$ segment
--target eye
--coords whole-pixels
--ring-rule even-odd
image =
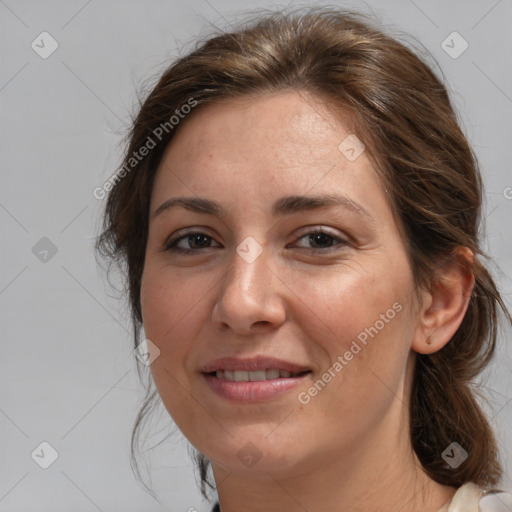
[[[166,242],[162,250],[165,251],[171,251],[183,253],[188,253],[197,252],[198,249],[208,248],[208,241],[214,239],[202,232],[190,232],[181,236],[175,237]],[[183,242],[188,246],[186,247],[180,247],[179,244]]]
[[[333,235],[323,230],[317,229],[318,230],[311,231],[301,236],[298,240],[307,239],[307,242],[311,243],[318,246],[319,245],[325,247],[315,247],[311,248],[305,247],[310,252],[331,252],[339,250],[342,247],[348,245],[347,241],[339,237]],[[338,244],[332,244],[333,240],[334,242],[338,241]],[[337,248],[335,245],[342,246]],[[328,244],[327,248],[324,244]]]
[[[197,231],[190,232],[180,236],[175,236],[165,243],[162,251],[170,251],[185,254],[196,253],[203,249],[211,248],[210,242],[215,240],[210,236],[202,232]],[[339,250],[344,246],[349,245],[347,241],[339,237],[333,235],[323,230],[318,229],[303,234],[298,240],[306,239],[308,243],[318,246],[316,247],[302,247],[310,252],[331,252]],[[187,247],[179,246],[185,244]],[[319,245],[324,247],[318,247]]]

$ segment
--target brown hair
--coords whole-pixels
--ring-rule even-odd
[[[162,75],[143,103],[132,125],[122,166],[124,170],[134,154],[170,116],[193,98],[197,103],[195,111],[214,101],[272,91],[291,90],[304,91],[327,99],[333,110],[347,113],[354,124],[353,131],[364,144],[385,184],[405,238],[417,290],[432,284],[441,260],[453,258],[456,246],[470,247],[476,257],[472,266],[475,283],[466,314],[457,332],[444,348],[431,355],[417,354],[410,404],[412,445],[426,473],[438,483],[458,487],[468,481],[484,486],[495,486],[501,476],[496,441],[489,423],[477,402],[473,380],[486,366],[494,352],[497,337],[499,307],[512,320],[490,274],[480,259],[487,257],[478,245],[483,187],[477,159],[460,128],[445,86],[425,61],[397,39],[384,34],[367,14],[335,8],[311,8],[304,12],[273,12],[260,15],[235,31],[218,33],[201,42],[188,54],[176,60]],[[149,203],[153,180],[164,150],[176,131],[169,127],[155,148],[114,183],[105,206],[102,232],[97,241],[97,251],[111,262],[123,263],[132,316],[135,347],[139,342],[141,324],[140,289],[148,231]],[[455,440],[468,452],[468,459],[454,470],[446,464],[441,454]],[[132,462],[138,463],[133,455],[134,443],[142,421],[150,410],[157,393],[148,391],[132,433]],[[196,450],[195,455],[201,479],[201,491],[206,498],[205,485],[213,488],[207,476],[209,461]]]

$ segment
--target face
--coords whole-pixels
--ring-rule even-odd
[[[413,306],[413,281],[406,251],[383,187],[368,157],[348,128],[325,103],[305,93],[283,92],[221,102],[194,112],[182,124],[165,153],[156,176],[151,199],[149,229],[140,299],[146,336],[161,352],[150,367],[164,405],[186,438],[218,467],[240,472],[285,472],[313,468],[343,454],[349,460],[369,440],[390,439],[407,429],[405,405],[412,364],[411,343],[417,321]],[[223,213],[218,215],[204,201],[197,207],[163,204],[177,197],[215,202]],[[327,196],[340,198],[328,205],[320,201]]]

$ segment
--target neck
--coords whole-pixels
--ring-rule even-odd
[[[408,470],[403,463],[402,468],[398,468],[396,457],[390,457],[387,463],[376,465],[374,460],[348,466],[332,460],[314,469],[292,477],[285,476],[276,471],[270,471],[250,476],[227,472],[214,468],[213,470],[222,512],[276,512],[284,510],[292,512],[339,512],[346,511],[355,512],[373,510],[384,512],[435,512],[454,496],[455,488],[441,485],[428,478],[412,459]]]
[[[378,432],[366,436],[365,440],[348,449],[339,450],[333,449],[328,453],[320,453],[292,468],[263,467],[256,471],[257,466],[243,472],[230,471],[212,462],[212,467],[222,512],[275,512],[285,510],[292,512],[355,512],[373,510],[381,512],[435,512],[451,499],[457,489],[439,484],[425,474],[411,446],[406,421],[402,432],[396,433],[396,423],[383,421]],[[390,430],[391,424],[395,424],[395,431]]]

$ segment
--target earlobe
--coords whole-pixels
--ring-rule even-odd
[[[418,315],[418,321],[413,341],[411,347],[416,353],[429,354],[436,352],[444,347],[454,335],[462,322],[468,307],[474,285],[474,278],[472,267],[474,256],[472,251],[466,247],[460,247],[455,250],[451,259],[440,267],[439,274],[428,292],[425,292],[423,305]]]

